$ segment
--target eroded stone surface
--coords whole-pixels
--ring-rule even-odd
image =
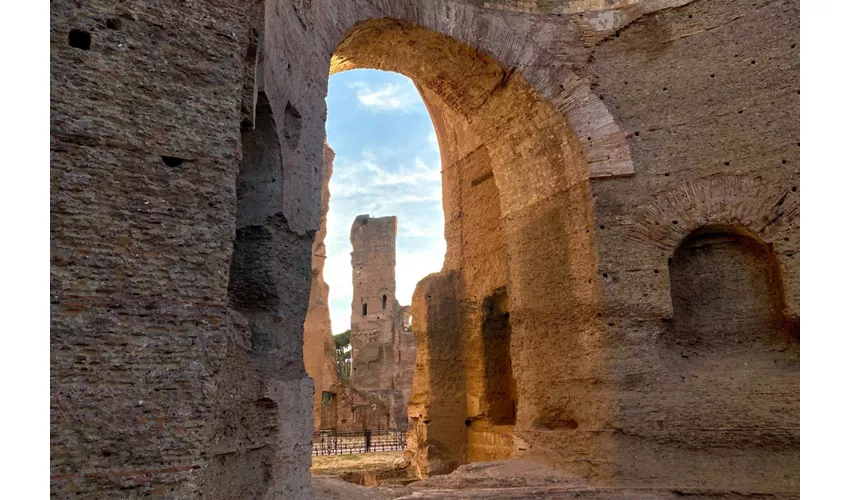
[[[325,103],[328,72],[364,66],[405,73],[420,87],[436,125],[443,158],[447,256],[443,273],[422,283],[412,308],[420,344],[410,414],[423,415],[417,434],[422,470],[449,470],[466,461],[525,454],[601,487],[630,486],[688,491],[702,487],[733,499],[732,490],[789,496],[799,489],[799,187],[799,4],[786,1],[679,0],[604,2],[564,1],[320,1],[51,2],[51,491],[55,497],[312,498],[308,474],[312,383],[304,368],[303,327],[310,295],[312,243],[321,221]],[[712,321],[742,327],[721,337],[735,340],[733,348],[711,340]],[[708,246],[681,244],[705,228],[723,237]],[[487,375],[509,361],[516,391]],[[515,402],[514,424],[493,424],[491,415],[505,415],[509,400]],[[87,48],[69,45],[71,29],[91,34]],[[701,282],[714,294],[692,301],[685,292]],[[486,339],[506,339],[509,326],[510,352],[491,348]],[[757,281],[754,269],[775,269],[776,279]],[[678,311],[692,311],[694,322],[682,322]]]
[[[312,277],[309,303],[304,324],[304,364],[308,375],[313,379],[314,385],[313,410],[313,427],[315,431],[322,427],[322,419],[323,393],[335,393],[335,387],[339,382],[334,356],[335,347],[332,332],[328,299],[329,288],[323,277],[324,264],[327,254],[324,240],[327,233],[327,218],[330,196],[329,184],[333,169],[334,152],[326,143],[323,165],[322,215],[320,229],[315,234],[312,250]]]
[[[502,460],[465,465],[451,473],[411,483],[405,487],[390,484],[374,487],[366,487],[333,478],[313,478],[318,500],[333,500],[347,498],[394,498],[406,500],[421,499],[449,499],[453,498],[470,499],[518,499],[522,498],[623,500],[668,500],[685,498],[705,500],[714,499],[742,500],[748,498],[789,499],[800,498],[794,493],[757,494],[693,488],[688,489],[657,487],[651,488],[637,488],[623,487],[617,488],[588,486],[582,479],[571,476],[561,471],[526,460]]]

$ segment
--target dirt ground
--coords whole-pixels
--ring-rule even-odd
[[[401,452],[392,452],[380,457],[376,454],[339,456],[326,466],[321,461],[325,471],[344,471],[343,464],[361,464],[360,473],[350,468],[336,476],[330,473],[313,476],[313,485],[317,500],[504,500],[531,499],[584,500],[681,500],[684,496],[691,500],[750,500],[756,497],[766,500],[799,500],[799,493],[775,493],[755,494],[748,492],[736,492],[692,489],[663,488],[593,487],[585,481],[570,474],[526,460],[514,459],[463,465],[452,473],[412,482],[394,482],[393,478],[376,486],[355,484],[340,478],[346,474],[373,478],[382,471],[398,471],[384,467],[372,469],[364,464],[393,464]]]
[[[403,460],[403,451],[389,451],[361,454],[313,456],[311,471],[314,476],[333,475],[341,472],[391,468],[395,465],[400,464]]]
[[[391,482],[375,486],[378,477],[402,475],[406,473],[398,468],[403,464],[403,450],[362,454],[314,456],[311,471],[317,500],[387,500],[405,496],[410,493],[404,484]]]

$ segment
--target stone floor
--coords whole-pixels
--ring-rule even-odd
[[[562,472],[525,460],[505,460],[465,465],[448,475],[437,476],[405,485],[389,483],[370,487],[351,483],[330,475],[314,476],[313,481],[317,500],[451,499],[536,499],[627,500],[720,499],[738,500],[749,499],[797,499],[800,495],[784,493],[770,494],[689,489],[639,488],[601,488],[588,486],[581,481]]]

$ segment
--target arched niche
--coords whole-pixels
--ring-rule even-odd
[[[670,262],[671,295],[674,314],[673,318],[674,342],[698,348],[735,348],[758,340],[770,344],[788,342],[789,336],[779,265],[771,248],[748,230],[735,226],[711,225],[697,229],[685,238],[674,252]]]
[[[657,389],[664,393],[657,410],[664,427],[656,430],[670,447],[699,458],[704,465],[698,474],[719,464],[736,464],[724,480],[744,482],[760,476],[778,484],[787,480],[788,472],[799,459],[799,338],[793,321],[788,320],[779,265],[773,248],[748,228],[738,225],[708,225],[697,228],[684,237],[669,260],[673,319],[659,347],[661,370],[656,379]],[[711,450],[737,449],[735,457],[713,455]],[[757,475],[755,471],[768,471]]]

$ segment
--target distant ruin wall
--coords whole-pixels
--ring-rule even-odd
[[[404,402],[409,401],[412,391],[416,351],[416,339],[410,328],[410,314],[411,306],[399,306],[396,301],[394,318],[396,335],[394,351],[395,365],[393,380],[393,387],[401,392]]]
[[[315,234],[312,250],[312,278],[308,308],[304,324],[304,362],[307,373],[314,380],[313,413],[313,426],[315,431],[322,426],[322,392],[330,392],[338,379],[334,357],[334,349],[328,299],[329,288],[323,277],[323,271],[327,253],[324,241],[327,233],[327,218],[330,196],[329,184],[333,171],[334,151],[325,143],[323,170],[322,215],[320,228]]]

